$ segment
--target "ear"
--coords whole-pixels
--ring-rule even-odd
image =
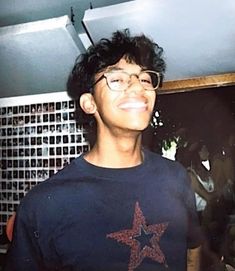
[[[94,114],[96,111],[96,103],[95,103],[93,95],[90,93],[85,93],[81,95],[80,100],[80,106],[86,114]]]

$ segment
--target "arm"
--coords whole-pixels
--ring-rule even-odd
[[[196,205],[194,192],[192,188],[192,185],[190,185],[190,179],[188,174],[187,176],[188,178],[185,187],[187,191],[185,195],[185,200],[187,205],[188,213],[188,235],[187,240],[188,238],[187,261],[187,271],[200,271],[200,261],[201,247],[204,241],[204,235],[201,227],[199,223],[198,215],[196,211]]]
[[[200,269],[200,255],[201,247],[199,247],[192,249],[188,249],[187,254],[187,271],[199,271]]]
[[[37,238],[33,235],[35,231],[33,231],[24,209],[23,208],[19,208],[16,215],[16,219],[14,223],[13,239],[12,239],[10,247],[7,253],[7,257],[4,271],[32,271],[32,270],[36,271],[43,270],[43,269],[40,263],[40,257],[41,253],[37,243]]]
[[[213,191],[212,193],[211,191],[210,193],[206,191],[202,185],[197,179],[196,173],[194,171],[190,170],[189,172],[188,170],[188,173],[190,177],[191,181],[191,185],[194,191],[203,198],[207,201],[209,201],[214,195]]]
[[[212,161],[211,169],[212,177],[214,181],[216,189],[217,190],[221,190],[221,189],[224,185],[225,184],[224,181],[225,178],[223,170],[223,164],[222,160],[217,157],[215,157]]]

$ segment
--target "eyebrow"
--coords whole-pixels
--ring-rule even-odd
[[[118,67],[112,66],[114,67],[110,66],[112,67],[108,67],[104,72],[104,73],[108,72],[117,71],[123,71],[127,73],[129,73],[125,71],[125,69]],[[140,71],[140,73],[145,71],[147,69],[142,68]]]
[[[116,66],[112,67],[108,67],[105,71],[105,72],[116,71],[122,71],[125,69],[118,67],[114,67]]]

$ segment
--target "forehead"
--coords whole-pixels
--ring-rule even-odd
[[[113,65],[109,66],[105,69],[105,72],[113,70],[124,70],[131,73],[139,73],[142,69],[142,67],[141,67],[134,62],[131,62],[125,59],[126,58],[121,58],[118,62]]]

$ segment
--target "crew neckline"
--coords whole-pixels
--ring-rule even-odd
[[[122,168],[115,168],[103,167],[95,165],[87,161],[84,157],[85,154],[82,154],[79,159],[81,164],[79,165],[83,168],[81,169],[86,171],[86,175],[90,175],[98,177],[106,178],[123,177],[128,176],[128,178],[134,177],[141,175],[145,170],[149,160],[149,153],[147,150],[143,149],[144,157],[144,159],[142,163],[138,165],[130,167]]]

